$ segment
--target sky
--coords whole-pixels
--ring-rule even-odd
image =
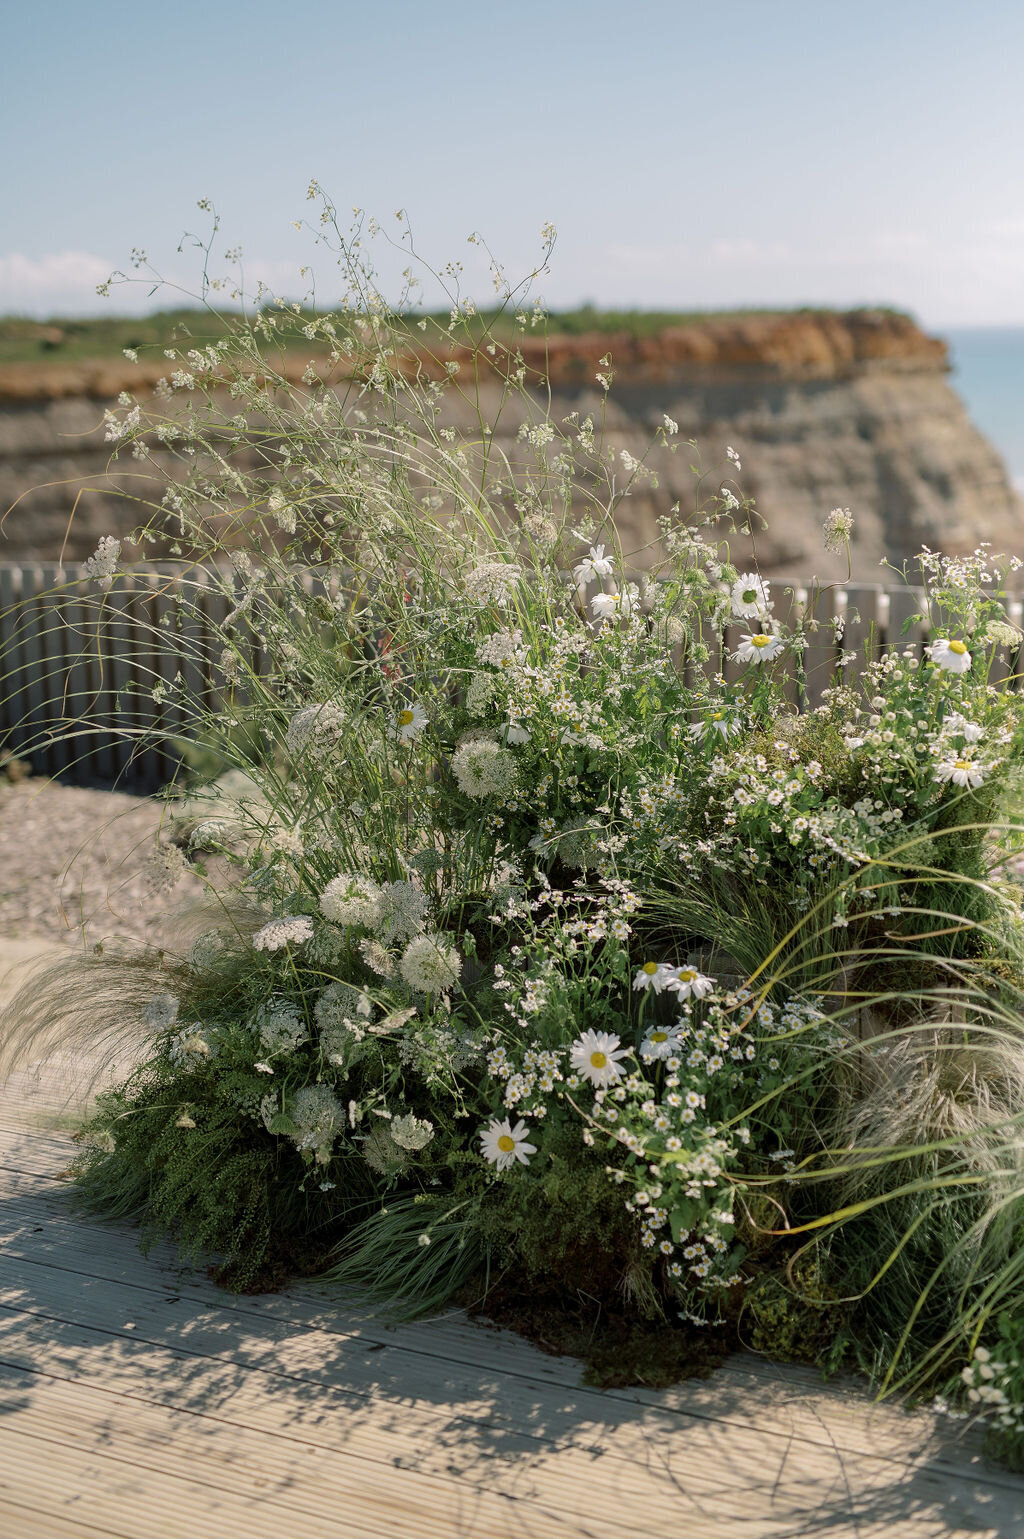
[[[541,225],[555,223],[558,243],[536,287],[549,305],[695,309],[759,306],[887,304],[912,311],[929,328],[1024,323],[1024,4],[1015,0],[586,0],[524,0],[500,6],[481,0],[321,0],[82,4],[80,0],[23,0],[5,11],[0,81],[4,195],[0,202],[0,311],[46,316],[162,308],[196,291],[201,267],[183,232],[209,232],[197,199],[210,199],[221,219],[211,258],[226,273],[225,251],[241,246],[247,289],[260,277],[277,293],[301,295],[300,267],[310,265],[325,304],[337,288],[332,256],[292,222],[317,219],[305,188],[315,177],[346,216],[353,205],[369,211],[398,239],[395,210],[406,209],[417,249],[435,269],[463,261],[463,291],[484,302],[489,288],[470,234],[479,230],[510,275],[526,274],[539,258]],[[135,281],[101,301],[95,287],[115,267],[132,274],[131,249],[141,247],[170,287]],[[405,262],[380,237],[371,246],[387,288]],[[422,291],[425,303],[441,302],[436,283]]]

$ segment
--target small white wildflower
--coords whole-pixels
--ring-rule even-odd
[[[487,562],[475,568],[465,576],[466,593],[472,601],[483,604],[492,603],[502,606],[506,604],[522,574],[522,568],[511,563]]]
[[[934,768],[934,778],[941,783],[952,783],[967,789],[973,789],[983,785],[985,778],[984,767],[974,762],[967,755],[938,761]]]
[[[673,970],[673,974],[667,982],[667,988],[683,999],[691,998],[702,999],[713,993],[715,980],[692,966],[687,965]]]
[[[633,990],[638,991],[652,990],[656,994],[660,994],[666,986],[674,970],[666,964],[647,960],[637,971],[633,980]]]
[[[825,550],[836,553],[840,552],[848,546],[853,528],[854,519],[850,509],[838,508],[831,509],[824,522],[823,529],[823,542]]]
[[[604,621],[622,620],[629,619],[637,609],[639,602],[639,589],[636,584],[628,583],[618,594],[606,593],[597,594],[590,602],[591,611],[597,619]]]
[[[121,542],[112,536],[105,536],[100,539],[96,550],[83,565],[81,574],[83,578],[97,580],[102,590],[107,591],[111,588],[121,552]]]
[[[424,1148],[433,1138],[435,1129],[433,1124],[427,1119],[420,1119],[411,1114],[393,1118],[390,1125],[391,1136],[396,1144],[409,1151],[416,1152]]]

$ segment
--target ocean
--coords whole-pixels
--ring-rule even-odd
[[[1002,455],[1014,484],[1024,494],[1024,327],[937,330],[949,344],[951,360],[954,366],[951,383],[965,403],[972,420]]]

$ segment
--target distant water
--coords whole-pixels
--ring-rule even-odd
[[[1000,328],[948,329],[939,333],[948,341],[953,368],[952,383],[964,402],[974,423],[1000,452],[1018,490],[1024,492],[1024,327]]]

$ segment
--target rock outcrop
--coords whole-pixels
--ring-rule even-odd
[[[675,502],[689,516],[703,493],[725,480],[754,501],[769,527],[755,541],[761,569],[782,578],[845,578],[845,558],[823,553],[819,528],[831,507],[849,507],[855,515],[854,578],[875,580],[883,557],[900,566],[924,543],[945,551],[965,551],[988,539],[997,550],[1024,551],[1024,509],[995,450],[974,426],[949,382],[946,346],[897,313],[807,312],[705,321],[671,328],[649,338],[607,334],[539,339],[529,333],[520,346],[530,377],[549,381],[555,416],[605,414],[608,444],[640,458],[666,413],[678,423],[680,440],[695,439],[705,478],[699,491],[690,466],[697,461],[685,442],[674,457],[658,447],[648,458],[659,487],[642,486],[620,504],[617,518],[625,548],[646,545],[657,537],[656,519]],[[14,504],[3,525],[2,559],[79,559],[91,553],[102,533],[124,533],[140,520],[131,496],[151,496],[157,488],[143,465],[124,458],[111,469],[102,430],[103,409],[124,389],[144,395],[168,364],[103,363],[10,365],[0,368],[0,511]],[[498,399],[503,356],[483,361],[485,410]],[[512,454],[522,411],[499,421],[498,442]],[[596,376],[610,369],[615,377],[608,403]],[[438,360],[419,352],[408,364],[429,369]],[[738,473],[724,455],[727,444],[735,448],[743,469]],[[445,359],[464,363],[473,355],[455,347]]]

